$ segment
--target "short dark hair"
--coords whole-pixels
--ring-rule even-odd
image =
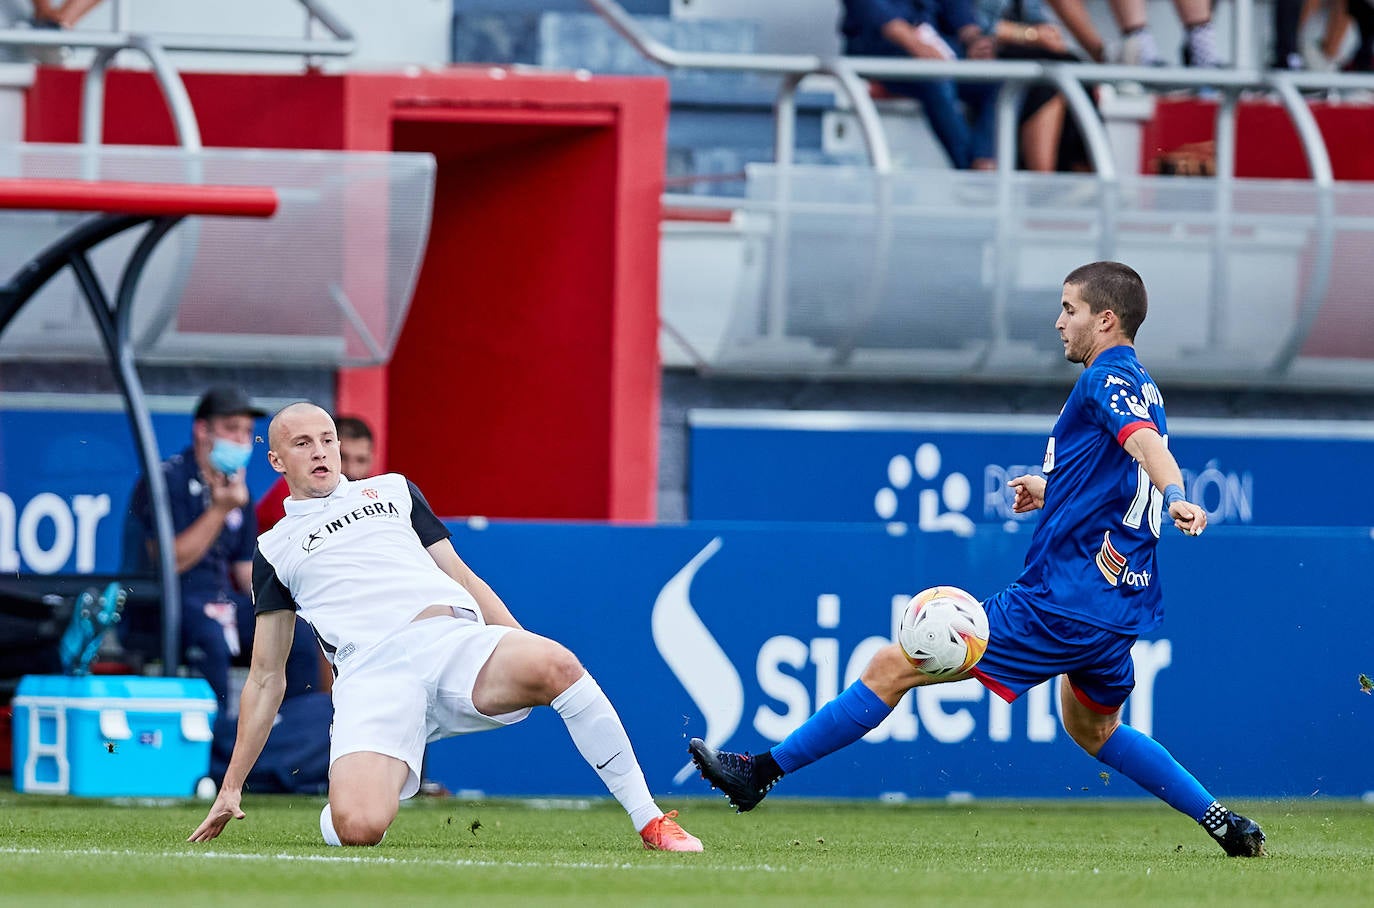
[[[1142,279],[1134,269],[1120,262],[1100,261],[1078,267],[1064,279],[1063,284],[1078,287],[1081,298],[1095,314],[1109,309],[1115,313],[1127,338],[1133,341],[1140,326],[1145,319],[1148,307],[1147,293]]]
[[[373,435],[367,424],[361,418],[350,416],[338,416],[335,421],[338,437],[342,439],[373,441]]]

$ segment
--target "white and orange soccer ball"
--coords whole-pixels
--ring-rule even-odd
[[[898,642],[913,665],[924,673],[937,677],[952,676],[968,671],[981,659],[987,647],[989,632],[988,618],[980,602],[967,591],[951,586],[937,586],[922,591],[911,598],[904,612],[898,631]]]

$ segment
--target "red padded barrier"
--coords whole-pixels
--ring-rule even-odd
[[[0,178],[0,208],[28,210],[54,210],[159,215],[214,215],[248,217],[269,217],[276,213],[279,199],[274,189],[267,187],[250,187],[69,180]]]
[[[1273,99],[1244,99],[1237,106],[1235,176],[1245,178],[1286,179],[1309,179],[1310,174],[1298,135],[1286,110]],[[1366,102],[1309,101],[1309,107],[1326,143],[1336,180],[1374,180],[1374,156],[1368,152],[1374,142],[1374,105]],[[1160,156],[1186,145],[1214,140],[1218,101],[1209,99],[1163,97],[1157,100],[1155,118],[1142,130],[1142,171],[1152,173]]]

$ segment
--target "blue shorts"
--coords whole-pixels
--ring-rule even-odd
[[[1078,700],[1097,713],[1110,714],[1118,710],[1134,688],[1134,671],[1131,650],[1137,638],[1036,609],[1014,585],[983,602],[989,621],[989,646],[972,674],[990,690],[1009,703],[1037,684],[1066,673]]]

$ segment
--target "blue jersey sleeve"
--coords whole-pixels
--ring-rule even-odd
[[[1130,435],[1142,428],[1150,428],[1163,434],[1151,409],[1151,397],[1157,395],[1152,385],[1141,381],[1127,369],[1107,367],[1083,388],[1083,413],[1087,419],[1097,425],[1123,445]]]

